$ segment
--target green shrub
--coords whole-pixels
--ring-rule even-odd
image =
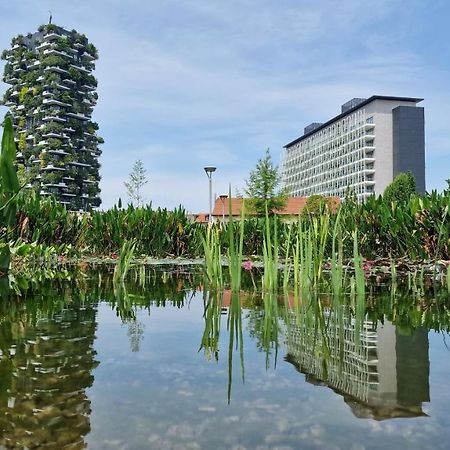
[[[395,178],[386,188],[383,195],[384,199],[388,204],[394,202],[404,204],[408,202],[413,194],[416,192],[416,184],[414,176],[410,171],[405,173],[401,173],[395,177]]]

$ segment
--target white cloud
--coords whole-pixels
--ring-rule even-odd
[[[424,50],[408,45],[411,33],[421,33],[400,18],[419,19],[420,2],[413,2],[407,13],[401,0],[380,0],[375,7],[361,7],[360,0],[306,2],[282,0],[278,2],[243,0],[197,2],[177,0],[168,0],[164,2],[131,0],[127,2],[93,0],[70,3],[30,0],[0,7],[5,26],[0,30],[0,41],[6,47],[14,34],[37,28],[36,16],[46,19],[48,9],[53,9],[55,21],[85,33],[99,49],[96,75],[99,80],[99,101],[95,114],[104,140],[102,160],[102,194],[104,205],[109,206],[124,194],[123,184],[135,159],[142,158],[149,173],[148,197],[160,205],[171,207],[181,202],[192,210],[205,209],[206,179],[201,167],[212,164],[219,168],[215,176],[218,193],[227,192],[229,182],[241,188],[244,180],[266,147],[270,147],[276,162],[282,145],[298,136],[305,125],[314,121],[323,121],[338,113],[341,104],[350,98],[377,94],[423,96],[426,100],[427,137],[430,187],[434,187],[436,176],[441,177],[433,161],[448,154],[450,102],[446,92],[448,81],[448,67],[441,60],[430,63]],[[397,26],[389,26],[394,18]]]

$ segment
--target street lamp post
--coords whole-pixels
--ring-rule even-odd
[[[212,174],[215,170],[216,172],[216,167],[210,166],[206,166],[208,167],[204,167],[205,172],[209,180],[209,223],[212,223]]]

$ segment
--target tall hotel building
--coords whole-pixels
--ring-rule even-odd
[[[325,123],[313,123],[306,127],[302,136],[285,145],[282,163],[282,172],[283,182],[290,196],[308,196],[317,194],[344,198],[348,190],[355,193],[359,201],[363,201],[372,194],[382,194],[387,185],[392,182],[397,174],[409,171],[414,175],[418,192],[425,192],[424,108],[416,106],[422,99],[417,98],[382,96],[375,95],[367,99],[355,98],[342,105],[340,114]]]
[[[96,87],[98,83],[92,74],[97,56],[97,49],[85,36],[74,30],[69,31],[53,24],[42,25],[37,32],[14,37],[10,48],[1,53],[5,63],[3,81],[10,85],[3,98],[3,104],[8,107],[13,119],[18,149],[17,161],[28,188],[33,188],[43,196],[53,195],[70,210],[87,210],[100,205],[99,172],[99,158],[101,151],[98,147],[104,140],[97,135],[98,125],[90,118],[97,100]]]

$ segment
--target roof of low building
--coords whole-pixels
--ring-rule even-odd
[[[237,198],[217,198],[214,205],[212,216],[215,217],[229,216],[229,206],[231,202],[231,216],[240,216],[244,199],[247,204],[245,215],[250,215],[255,214],[248,210],[248,204],[251,199]],[[288,197],[285,207],[282,209],[275,212],[279,215],[298,215],[305,207],[308,197]],[[332,198],[336,205],[341,201],[338,197],[327,197]]]

